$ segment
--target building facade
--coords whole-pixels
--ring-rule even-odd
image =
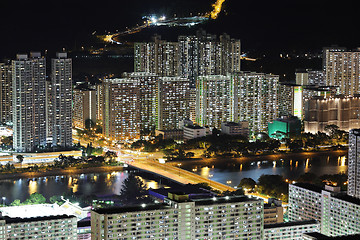
[[[230,76],[218,75],[206,76],[202,76],[198,77],[197,84],[196,120],[196,123],[203,127],[208,125],[210,128],[214,128],[221,129],[221,122],[228,122],[233,121],[234,117],[234,104],[236,101],[236,96],[234,93],[234,88],[235,84],[233,80]]]
[[[73,115],[72,113],[73,121],[73,127],[76,128],[81,129],[85,129],[85,122],[89,119],[95,123],[97,119],[97,94],[95,90],[94,89],[82,88],[74,88],[73,93]]]
[[[348,189],[347,191],[348,195],[352,196],[353,197],[360,198],[360,155],[359,157],[360,151],[360,129],[352,129],[349,133],[349,142],[348,163]]]
[[[263,201],[255,199],[250,199],[244,196],[239,197],[227,197],[193,200],[173,200],[165,199],[167,204],[161,205],[145,205],[125,208],[111,209],[100,209],[92,211],[91,223],[92,231],[92,239],[127,239],[131,238],[142,239],[192,239],[196,240],[207,239],[263,239]]]
[[[51,240],[60,239],[77,240],[77,218],[73,216],[63,215],[58,216],[37,217],[31,218],[14,218],[6,217],[0,218],[0,239],[36,239]]]
[[[278,98],[279,76],[270,74],[249,72],[242,72],[234,74],[233,78],[236,83],[234,91],[237,96],[237,100],[234,105],[235,112],[234,113],[234,121],[249,121],[249,126],[250,134],[253,134],[257,132],[263,132],[267,130],[267,124],[278,117]]]
[[[12,60],[12,81],[13,127],[14,132],[13,139],[13,146],[16,152],[30,152],[42,147],[46,146],[46,135],[47,133],[46,126],[46,62],[44,56],[43,58],[39,52],[32,52],[29,56],[25,54],[18,54],[16,60]]]
[[[11,65],[3,63],[0,63],[0,120],[3,124],[7,124],[12,123],[12,90],[12,72]]]
[[[138,81],[134,79],[124,78],[116,78],[114,79],[108,79],[104,80],[104,97],[103,120],[103,133],[106,138],[114,140],[121,140],[138,139],[140,136],[141,125],[140,120],[141,95]]]
[[[307,233],[316,232],[320,232],[320,223],[314,220],[308,220],[310,221],[305,221],[291,222],[274,224],[266,225],[264,227],[264,239],[269,240],[303,240],[303,234]]]
[[[360,93],[360,51],[348,51],[342,48],[329,48],[324,51],[324,74],[327,86],[337,86],[338,88],[337,94],[342,94],[346,96],[353,96]]]
[[[52,102],[52,146],[71,147],[72,145],[72,98],[73,100],[72,91],[72,59],[68,58],[66,53],[57,53],[55,58],[51,60],[51,80]]]
[[[325,132],[325,126],[333,124],[338,126],[340,130],[348,131],[351,129],[360,128],[360,99],[359,95],[356,95],[352,97],[337,96],[328,98],[320,97],[314,97],[305,102],[305,107],[304,130],[306,132],[317,133],[318,131]]]
[[[188,119],[190,116],[190,110],[189,106],[190,96],[190,82],[188,79],[179,77],[162,77],[158,82],[158,91],[159,95],[158,100],[158,122],[157,129],[161,130],[180,129],[180,121],[184,119]]]

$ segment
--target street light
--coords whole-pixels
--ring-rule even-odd
[[[179,168],[179,175],[180,177],[180,173],[181,165],[183,164],[179,163],[177,165]]]
[[[2,197],[3,202],[3,206],[5,206],[5,203],[6,197]]]

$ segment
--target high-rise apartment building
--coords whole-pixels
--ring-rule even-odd
[[[197,80],[197,88],[196,117],[196,123],[203,127],[208,126],[214,128],[221,129],[221,122],[230,122],[234,120],[235,109],[235,105],[237,101],[237,96],[234,89],[237,85],[233,78],[229,75],[209,75],[207,76],[199,76]]]
[[[178,42],[169,42],[160,39],[162,38],[158,35],[155,35],[152,42],[135,43],[134,48],[134,68],[135,72],[141,72],[154,73],[160,76],[176,76],[178,73]]]
[[[52,122],[52,146],[71,147],[72,145],[72,59],[68,58],[66,53],[57,53],[55,58],[51,60],[51,95],[52,99],[51,104],[52,110],[51,114]]]
[[[234,117],[234,121],[249,121],[249,128],[251,133],[266,131],[268,122],[275,120],[278,116],[278,102],[279,76],[270,74],[249,72],[241,72],[233,74],[234,81],[237,83],[234,87],[234,92],[237,96],[237,100],[234,104],[235,113]]]
[[[13,147],[18,152],[29,152],[46,145],[46,65],[45,58],[41,56],[41,54],[33,51],[29,56],[25,54],[18,54],[16,60],[12,60],[12,85],[13,122],[13,129],[14,133],[13,138]]]
[[[12,72],[11,65],[3,63],[0,63],[0,122],[7,124],[12,123]]]
[[[163,130],[178,129],[180,128],[180,121],[185,119],[189,119],[190,115],[189,100],[190,102],[190,82],[188,79],[179,77],[161,77],[158,83],[159,100],[158,98],[158,124],[157,129]]]
[[[76,128],[81,129],[85,129],[85,121],[89,120],[89,119],[95,123],[97,119],[97,93],[94,89],[86,88],[74,88],[73,93],[73,111],[72,109],[73,127]]]
[[[338,94],[342,94],[346,96],[352,96],[360,93],[360,51],[347,51],[342,48],[329,48],[324,50],[324,74],[326,82],[326,85],[338,87]]]
[[[140,105],[140,126],[141,130],[145,129],[149,130],[153,129],[157,127],[159,123],[159,100],[158,100],[160,92],[159,91],[159,82],[160,84],[159,76],[153,73],[137,72],[127,73],[122,77],[124,77],[138,82],[138,85],[140,93],[140,99],[139,97]],[[176,88],[176,84],[174,81],[174,89]],[[182,95],[180,95],[178,100],[180,101]],[[180,91],[179,94],[181,93],[181,89],[176,89]],[[183,86],[184,88],[187,86]]]
[[[105,137],[114,140],[126,140],[139,138],[141,127],[141,92],[139,86],[139,81],[135,79],[125,78],[117,78],[115,79],[105,79],[103,83],[104,85],[104,96],[103,119],[103,133]]]
[[[309,184],[295,183],[297,184],[290,184],[289,189],[289,221],[297,221],[303,219],[309,220],[314,219],[319,221],[321,225],[321,233],[330,236],[340,236],[360,233],[360,199],[345,194],[339,191],[339,188],[326,186],[325,189]]]
[[[360,129],[353,129],[349,131],[349,143],[348,164],[348,195],[349,195],[353,197],[360,198]]]
[[[204,31],[198,31],[196,35],[190,36],[178,36],[178,42],[169,42],[161,40],[159,36],[155,36],[153,42],[143,43],[135,43],[134,52],[135,53],[134,66],[135,72],[146,72],[155,73],[160,76],[179,76],[191,80],[191,88],[195,88],[197,77],[203,75],[226,75],[227,73],[240,71],[241,53],[241,47],[240,40],[230,38],[230,36],[225,34],[221,35],[219,39],[214,35],[208,34]]]
[[[244,196],[239,196],[235,197],[218,197],[194,200],[173,200],[165,199],[168,203],[163,205],[147,205],[109,209],[101,209],[93,210],[91,218],[92,239],[117,239],[119,240],[132,238],[141,239],[172,239],[176,240],[191,239],[197,240],[204,239],[250,239],[259,240],[263,239],[263,204],[262,200],[256,199],[251,199]],[[180,199],[184,197],[180,195]]]

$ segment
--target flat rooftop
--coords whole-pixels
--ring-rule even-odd
[[[325,189],[323,188],[312,184],[306,183],[294,183],[296,184],[292,184],[292,185],[307,189],[308,190],[315,191],[313,192],[321,193],[323,189],[324,191]]]
[[[14,223],[29,222],[46,221],[54,220],[63,219],[75,218],[75,216],[63,215],[56,215],[52,216],[35,217],[27,218],[19,218],[21,217],[12,218],[7,216],[3,216],[1,219],[6,220],[4,221],[8,224]]]
[[[260,201],[260,199],[254,198],[250,198],[247,196],[230,196],[226,197],[217,197],[202,199],[192,199],[193,202],[195,202],[195,205],[212,205],[217,204],[232,203],[245,202]]]
[[[93,211],[99,214],[120,214],[125,213],[140,212],[145,211],[160,210],[164,209],[164,210],[173,208],[166,204],[143,204],[145,205],[140,205],[128,206],[112,208],[102,208],[94,209]]]
[[[264,229],[277,228],[290,227],[294,226],[311,225],[319,223],[320,225],[320,223],[315,220],[308,220],[304,221],[300,221],[288,222],[279,223],[264,225]]]

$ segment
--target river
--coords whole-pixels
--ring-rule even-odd
[[[285,155],[278,155],[264,156],[246,159],[234,159],[212,160],[192,161],[182,162],[181,167],[218,182],[235,186],[239,184],[241,179],[249,177],[256,180],[263,174],[279,174],[289,179],[294,180],[303,173],[310,172],[320,176],[326,174],[334,174],[342,172],[347,172],[347,151],[335,151],[337,152],[311,153],[304,153]],[[126,170],[120,172],[88,174],[42,177],[31,179],[22,179],[0,180],[0,202],[4,196],[7,204],[11,203],[15,199],[19,199],[23,202],[31,194],[35,192],[41,193],[48,199],[54,195],[61,195],[65,193],[70,192],[80,196],[119,194],[124,180],[128,177],[129,172]],[[141,176],[147,187],[156,188],[164,186],[164,181],[144,174],[136,173],[137,175]]]

